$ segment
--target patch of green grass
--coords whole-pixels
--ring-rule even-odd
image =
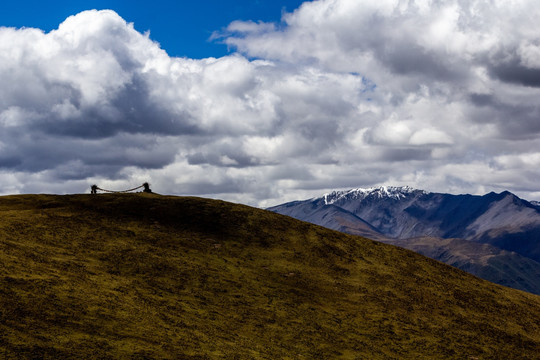
[[[0,199],[0,358],[74,359],[79,358],[158,359],[396,359],[537,359],[540,346],[540,297],[489,283],[450,267],[403,249],[332,231],[259,209],[208,199],[138,194],[134,195],[11,196]]]

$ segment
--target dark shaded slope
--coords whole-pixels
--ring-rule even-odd
[[[410,206],[403,210],[413,217],[416,221],[429,224],[437,228],[440,236],[445,238],[456,237],[465,238],[465,229],[480,216],[486,212],[492,202],[498,200],[497,194],[489,194],[482,197],[471,195],[456,195],[428,193]],[[416,233],[411,235],[418,236],[424,234]]]
[[[317,199],[318,200],[297,201],[276,206],[268,209],[270,211],[289,216],[323,226],[327,228],[365,237],[376,240],[386,238],[379,231],[362,219],[349,211],[332,204],[325,205],[323,200]]]
[[[141,194],[137,195],[17,196],[0,198],[0,353],[6,358],[72,359],[79,358],[212,359],[354,359],[421,358],[456,359],[481,358],[534,359],[540,344],[540,297],[497,286],[407,250],[336,232],[266,211],[214,200]]]
[[[408,239],[384,239],[380,241],[402,247],[445,263],[492,282],[540,295],[540,263],[513,252],[507,251],[493,246],[460,239],[445,239],[426,237]]]

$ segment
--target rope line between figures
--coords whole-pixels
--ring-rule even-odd
[[[110,193],[125,193],[132,192],[139,189],[144,188],[142,192],[150,193],[152,192],[148,183],[147,182],[143,184],[134,188],[126,190],[118,190],[120,191],[102,189],[96,185],[92,185],[91,188],[91,194],[97,194],[99,190],[100,191]]]

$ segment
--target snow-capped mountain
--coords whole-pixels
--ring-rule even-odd
[[[403,199],[417,192],[428,193],[422,190],[417,190],[407,186],[402,187],[382,186],[383,187],[361,188],[353,189],[345,191],[335,191],[323,195],[323,197],[325,204],[332,204],[344,199],[351,200],[363,200],[370,197],[381,199],[386,198],[398,200]]]
[[[387,237],[400,239],[424,236],[433,236],[443,238],[458,238],[489,243],[540,260],[540,248],[538,238],[540,231],[540,210],[529,202],[521,199],[507,191],[499,194],[493,192],[482,196],[476,195],[455,195],[429,192],[408,187],[381,187],[366,189],[355,189],[344,191],[335,191],[313,199],[284,204],[273,207],[269,210],[336,229],[340,226],[331,225],[332,219],[339,222],[345,211],[368,224],[377,232]],[[330,210],[333,206],[343,210],[338,213],[333,210],[334,216],[321,216],[326,209]],[[312,218],[315,213],[320,220]],[[516,241],[505,241],[509,237]],[[323,218],[326,224],[320,224]]]
[[[408,187],[398,187],[384,186],[366,189],[360,188],[328,193],[316,198],[288,203],[269,208],[269,210],[337,230],[386,242],[399,242],[401,246],[406,247],[407,239],[426,237],[442,239],[456,238],[489,245],[499,249],[516,253],[533,261],[539,268],[533,271],[540,274],[540,208],[537,204],[523,200],[507,191],[498,194],[493,192],[482,196],[476,195],[455,195],[429,192]],[[474,252],[483,250],[482,246],[466,248]],[[478,254],[470,253],[471,259],[478,257]],[[445,244],[445,251],[449,249],[452,245]],[[433,249],[429,253],[443,253]],[[433,240],[433,246],[440,246]],[[487,256],[483,258],[495,261]],[[467,266],[460,267],[467,270]]]

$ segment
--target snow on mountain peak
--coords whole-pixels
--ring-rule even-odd
[[[424,191],[415,189],[408,186],[397,187],[393,186],[380,186],[382,187],[359,188],[342,191],[335,191],[323,195],[323,198],[326,205],[332,204],[344,198],[351,199],[363,199],[368,197],[387,198],[398,200],[416,191],[421,191],[424,193],[429,193]]]

